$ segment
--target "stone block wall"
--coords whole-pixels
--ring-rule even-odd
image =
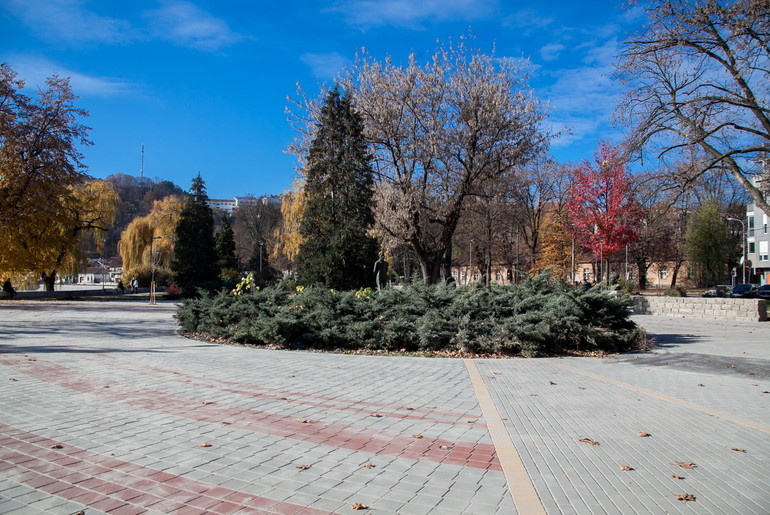
[[[767,321],[767,301],[763,299],[711,298],[693,297],[660,297],[634,296],[634,313],[687,318],[697,318],[736,321]]]

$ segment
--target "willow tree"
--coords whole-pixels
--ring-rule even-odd
[[[281,207],[282,223],[280,227],[275,230],[273,236],[276,243],[273,247],[271,257],[274,261],[284,256],[289,263],[293,264],[298,254],[303,238],[300,232],[300,226],[304,215],[307,198],[304,188],[304,179],[298,177],[293,183],[291,189],[284,192],[281,196]]]
[[[135,276],[147,275],[153,264],[162,276],[170,274],[170,264],[174,249],[174,232],[185,202],[179,196],[171,195],[163,199],[154,201],[151,212],[142,217],[138,217],[131,221],[121,235],[121,239],[118,244],[118,249],[122,260],[125,280],[129,280]]]
[[[413,54],[405,66],[396,65],[390,58],[379,61],[364,53],[352,69],[346,84],[364,124],[366,138],[372,153],[377,182],[375,198],[378,230],[393,246],[406,242],[412,247],[426,283],[436,283],[442,275],[442,265],[468,198],[477,195],[485,182],[505,174],[545,149],[548,140],[540,128],[546,113],[528,86],[527,62],[487,54],[470,47],[462,37],[458,44],[440,47],[426,63],[421,64]]]

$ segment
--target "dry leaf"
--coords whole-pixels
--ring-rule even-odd
[[[549,384],[551,385],[555,385],[558,383],[552,382],[554,381],[549,381]]]
[[[53,444],[52,446],[51,444],[51,449],[61,449],[64,447],[60,444]]]
[[[374,413],[370,415],[371,417],[380,418],[382,417],[382,415],[378,413]]]
[[[732,448],[731,450],[738,452],[746,453],[747,451],[745,449],[737,448]]]
[[[309,469],[312,466],[308,465],[299,465],[295,467],[298,469],[303,470]]]
[[[207,405],[213,404],[213,401],[202,401],[202,403],[200,404]]]
[[[212,447],[212,444],[208,443],[203,443],[198,446],[200,447]]]
[[[365,505],[360,503],[357,503],[350,506],[350,508],[354,510],[359,510],[368,509],[368,506]]]
[[[310,423],[313,421],[309,419],[302,419],[301,418],[300,423],[307,424],[305,423]]]
[[[413,434],[412,437],[416,439],[421,439],[424,437],[420,434]]]
[[[290,375],[286,377],[290,378],[294,378],[296,376],[292,375]]]
[[[450,448],[450,447],[446,445],[442,445],[438,448],[446,450]]]
[[[414,410],[414,408],[410,407],[408,407],[403,409],[407,410]]]
[[[623,465],[624,466],[620,466],[620,469],[624,471],[630,471],[634,470],[634,468],[629,466]]]
[[[639,432],[638,435],[640,437],[649,437],[652,435],[649,433],[643,432]]]
[[[534,393],[530,394],[530,396],[534,396],[532,397],[537,396],[539,395],[535,393]]]
[[[286,397],[280,397],[279,400],[290,400]]]
[[[690,462],[677,462],[678,465],[683,468],[692,469],[697,467],[698,466],[694,463]]]
[[[500,375],[503,373],[499,372],[494,372],[495,375]]]
[[[699,387],[703,387],[705,385],[700,383],[696,385]]]
[[[364,468],[370,469],[375,467],[374,465],[370,463],[367,463],[363,465],[363,469]]]
[[[582,442],[587,443],[591,445],[600,445],[599,442],[593,440],[588,438],[583,438],[578,441]]]
[[[731,365],[733,364],[729,365],[725,368],[736,368],[735,365]]]
[[[677,474],[673,474],[672,477],[673,478],[681,480],[685,479],[685,477]]]
[[[691,501],[695,501],[697,499],[693,495],[686,492],[685,493],[678,495],[677,496],[677,500]]]
[[[476,422],[472,420],[469,420],[465,422],[471,424],[474,423]]]
[[[581,390],[585,390],[588,388],[584,387],[577,387]]]
[[[228,421],[227,421],[223,421],[222,424],[227,425],[229,425],[233,423]]]

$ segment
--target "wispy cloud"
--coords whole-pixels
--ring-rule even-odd
[[[170,41],[177,45],[189,47],[205,51],[214,52],[244,39],[244,37],[232,31],[225,21],[212,15],[189,2],[182,0],[170,0],[164,2],[162,7],[145,13],[150,25],[150,29],[154,37]]]
[[[308,65],[312,70],[313,74],[317,79],[326,80],[332,80],[336,78],[341,70],[351,61],[335,51],[329,53],[306,53],[300,56],[301,61]]]
[[[119,79],[93,76],[68,69],[42,57],[27,55],[9,55],[0,56],[0,60],[7,62],[19,74],[19,78],[25,81],[26,87],[31,89],[44,88],[46,79],[55,74],[65,78],[69,77],[72,88],[76,95],[106,96],[123,95],[137,90],[136,85]]]
[[[3,3],[6,10],[19,19],[38,36],[47,41],[62,42],[77,44],[96,42],[121,43],[131,39],[136,35],[130,24],[124,20],[99,15],[85,8],[83,0],[5,0]]]
[[[482,18],[491,14],[497,8],[497,1],[488,0],[339,0],[331,10],[342,13],[349,23],[358,27],[365,28],[388,25],[412,28],[420,28],[425,21],[442,21],[458,19],[469,20]]]
[[[551,43],[544,46],[540,49],[540,55],[542,60],[547,61],[557,60],[562,50],[566,49],[565,45],[560,44],[556,43]]]

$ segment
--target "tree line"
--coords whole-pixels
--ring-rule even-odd
[[[22,93],[23,84],[7,64],[2,66],[0,109],[2,127],[0,233],[3,240],[0,268],[4,273],[34,272],[51,281],[57,272],[75,264],[86,249],[118,248],[132,274],[149,267],[169,270],[169,281],[214,283],[244,270],[259,270],[266,281],[275,270],[291,270],[298,281],[345,289],[371,285],[377,252],[383,251],[400,276],[415,274],[428,284],[449,280],[451,263],[463,262],[491,280],[493,264],[505,263],[510,278],[545,270],[567,278],[575,252],[601,264],[624,250],[637,272],[641,288],[651,264],[672,264],[672,285],[688,259],[702,283],[722,282],[728,266],[737,264],[737,234],[725,218],[744,219],[747,200],[768,213],[768,180],[763,174],[770,142],[769,73],[770,24],[765,1],[653,0],[640,3],[649,19],[643,31],[627,38],[615,73],[628,92],[616,112],[628,135],[616,145],[598,141],[594,158],[580,163],[557,163],[547,154],[552,135],[545,128],[547,109],[527,84],[532,71],[526,62],[479,51],[470,35],[440,46],[426,63],[411,55],[404,66],[365,53],[318,99],[298,102],[294,114],[299,137],[292,149],[300,158],[299,177],[278,206],[256,204],[248,209],[271,211],[270,215],[216,219],[205,205],[205,185],[199,176],[183,202],[173,185],[154,181],[139,200],[120,195],[121,180],[93,181],[87,174],[77,147],[89,141],[67,79],[52,77],[35,101]],[[116,219],[125,227],[120,238],[103,236]],[[186,244],[205,233],[207,250]],[[184,279],[187,265],[204,276]],[[628,173],[637,159],[640,172]]]

